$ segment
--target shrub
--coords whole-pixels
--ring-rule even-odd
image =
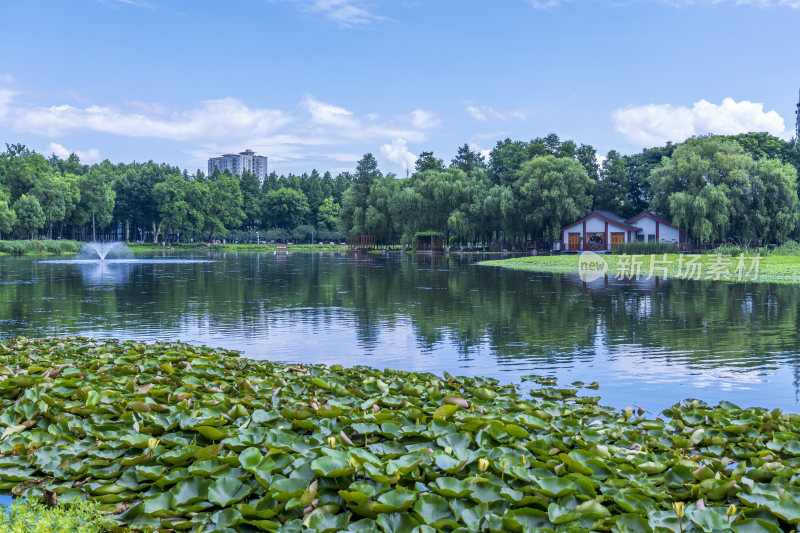
[[[114,524],[102,515],[96,503],[89,501],[81,501],[56,507],[47,507],[37,501],[26,500],[13,502],[4,512],[0,511],[0,533],[98,533],[109,530]]]
[[[750,255],[767,255],[771,252],[767,248],[761,247],[752,247],[745,245],[724,244],[713,250],[714,254],[729,256]]]
[[[800,243],[793,241],[789,241],[771,250],[771,253],[775,255],[800,255]]]
[[[679,251],[678,243],[656,242],[634,241],[636,242],[624,243],[617,248],[616,252],[620,254],[637,255],[664,254],[672,254],[680,252]]]
[[[28,253],[35,253],[39,254],[46,253],[56,254],[69,253],[77,253],[84,244],[76,241],[66,240],[59,241],[55,240],[20,240],[18,241],[0,241],[0,252],[16,255],[22,255]]]

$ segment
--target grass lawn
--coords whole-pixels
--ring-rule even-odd
[[[713,254],[706,254],[697,256],[675,254],[657,255],[653,256],[647,255],[606,255],[602,256],[608,265],[607,275],[617,277],[631,277],[633,258],[640,265],[639,270],[641,276],[646,277],[650,274],[651,265],[655,275],[663,277],[665,266],[667,278],[696,279],[741,282],[784,283],[796,284],[800,282],[800,255],[768,255],[758,258],[754,256],[743,256],[743,271],[740,265],[740,256],[720,256]],[[554,256],[530,256],[499,260],[484,261],[478,264],[534,272],[571,273],[579,273],[579,255],[556,255]],[[689,266],[690,261],[694,261],[694,266]],[[757,262],[757,273],[753,268]]]

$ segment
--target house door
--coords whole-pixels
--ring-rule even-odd
[[[610,235],[610,244],[611,250],[618,249],[624,242],[625,236],[625,232],[612,232]]]
[[[568,250],[573,251],[580,251],[580,233],[568,233]]]

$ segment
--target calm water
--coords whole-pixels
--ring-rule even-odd
[[[475,256],[343,256],[331,254],[262,255],[193,255],[187,263],[163,262],[92,264],[45,262],[28,258],[0,258],[0,336],[78,335],[156,340],[179,340],[242,350],[249,357],[283,361],[388,367],[465,375],[488,375],[516,384],[527,374],[557,375],[562,383],[599,381],[604,402],[615,406],[638,405],[654,414],[681,399],[691,397],[714,402],[724,399],[743,405],[759,405],[797,411],[800,380],[800,287],[679,281],[628,283],[600,280],[584,287],[575,277],[514,272],[474,265]]]

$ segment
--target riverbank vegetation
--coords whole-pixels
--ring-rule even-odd
[[[155,253],[191,251],[236,252],[256,252],[260,253],[275,252],[339,252],[347,250],[347,246],[340,244],[290,244],[286,245],[276,244],[218,243],[214,244],[200,243],[171,243],[167,245],[147,243],[130,243],[129,248],[135,253]]]
[[[0,241],[0,254],[19,255],[24,255],[28,254],[37,255],[49,255],[72,254],[77,253],[83,245],[81,242],[68,240],[48,240],[34,240]]]
[[[596,383],[558,387],[552,378],[530,377],[531,393],[484,378],[453,377],[356,367],[288,365],[242,359],[234,352],[185,345],[70,339],[18,340],[0,342],[0,489],[30,500],[45,493],[62,504],[88,496],[118,522],[135,529],[278,531],[410,531],[417,526],[453,531],[781,531],[797,527],[800,494],[796,472],[800,459],[800,416],[762,408],[742,408],[726,401],[714,406],[687,399],[654,417],[640,409],[604,407],[599,402]]]
[[[687,229],[697,243],[779,244],[800,237],[797,184],[800,150],[796,144],[760,132],[740,135],[703,137],[623,156],[613,150],[601,159],[592,146],[560,139],[554,134],[528,141],[501,140],[486,157],[464,144],[448,165],[431,152],[422,152],[408,180],[380,171],[376,158],[366,153],[353,172],[270,175],[261,183],[255,175],[193,174],[165,164],[147,163],[82,165],[76,156],[47,159],[19,145],[10,145],[0,156],[0,235],[27,238],[38,235],[154,242],[272,241],[279,242],[339,242],[349,235],[373,235],[378,245],[411,243],[416,232],[434,231],[444,235],[447,243],[494,249],[547,248],[558,236],[559,227],[595,209],[609,210],[628,218],[648,208],[660,211],[676,225]]]
[[[753,250],[739,247],[729,246],[719,248],[716,253],[707,253],[694,255],[667,253],[645,253],[633,248],[626,253],[603,255],[602,259],[608,267],[606,274],[610,277],[646,279],[655,276],[664,279],[688,279],[739,282],[780,283],[800,284],[800,253],[784,253],[790,248],[796,248],[787,245],[776,253],[763,249],[764,255],[752,254]],[[492,266],[524,271],[556,273],[580,273],[581,256],[577,254],[547,256],[529,256],[479,262],[483,266]]]
[[[58,507],[49,506],[44,504],[39,500],[18,500],[5,509],[0,509],[0,533],[100,533],[116,528],[115,523],[101,512],[98,502],[82,500]]]

